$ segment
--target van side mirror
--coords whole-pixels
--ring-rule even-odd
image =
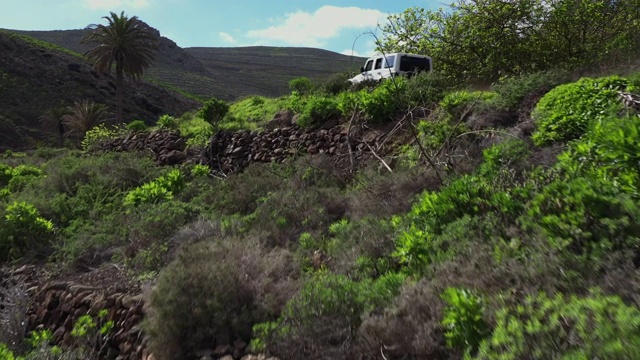
[[[361,67],[360,69],[361,73],[364,73],[365,71],[364,67]]]

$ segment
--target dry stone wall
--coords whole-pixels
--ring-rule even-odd
[[[208,164],[212,169],[226,174],[243,169],[251,163],[260,162],[281,162],[290,157],[305,154],[325,154],[331,156],[348,156],[351,149],[351,155],[357,158],[369,153],[370,147],[377,150],[385,136],[384,131],[351,129],[350,136],[348,127],[340,126],[319,130],[306,130],[294,125],[262,131],[239,131],[235,132],[219,131],[212,138],[208,146],[203,150],[188,148],[184,140],[177,131],[157,130],[148,133],[144,132],[134,133],[102,143],[98,149],[104,151],[143,151],[152,154],[158,163],[165,165],[173,165],[183,163],[193,163]]]

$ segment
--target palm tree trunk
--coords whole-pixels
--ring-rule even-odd
[[[123,86],[124,88],[123,80],[124,74],[123,67],[119,61],[116,64],[116,124],[120,124],[123,123]]]

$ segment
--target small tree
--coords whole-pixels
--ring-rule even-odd
[[[292,79],[289,83],[289,87],[292,92],[296,92],[301,95],[306,95],[310,93],[313,87],[313,85],[311,81],[306,77],[297,77],[299,78]]]
[[[212,98],[205,103],[198,113],[198,116],[206,121],[212,125],[216,129],[221,121],[228,112],[229,110],[229,105],[223,100]]]

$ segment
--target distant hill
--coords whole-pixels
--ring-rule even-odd
[[[153,65],[146,73],[145,77],[151,80],[172,86],[203,98],[215,97],[231,101],[250,95],[260,95],[272,97],[283,95],[289,92],[288,84],[291,79],[302,76],[314,79],[321,79],[338,72],[352,71],[359,68],[364,61],[363,58],[348,56],[325,50],[312,48],[274,47],[259,46],[253,47],[221,47],[209,48],[205,47],[181,48],[173,41],[165,37],[160,37],[159,50]],[[81,38],[89,30],[27,31],[10,30],[15,32],[33,37],[68,49],[83,54],[89,49],[90,45],[80,43]]]
[[[112,111],[115,107],[115,78],[96,72],[82,57],[61,47],[57,48],[46,43],[38,43],[32,39],[20,36],[8,31],[0,31],[0,150],[28,148],[33,146],[35,142],[47,141],[47,132],[43,131],[39,117],[52,108],[71,104],[75,101],[88,100],[108,105]],[[152,124],[161,114],[181,115],[185,112],[199,107],[200,103],[155,84],[144,81],[140,82],[127,82],[124,91],[126,120],[140,119]]]

